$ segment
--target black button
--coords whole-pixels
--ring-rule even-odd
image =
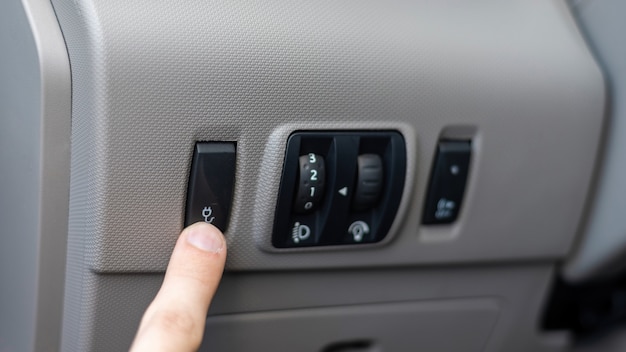
[[[357,161],[357,180],[356,189],[353,202],[353,207],[355,211],[363,211],[368,210],[374,207],[378,201],[383,187],[383,165],[381,157],[376,154],[363,154],[358,156]]]
[[[471,155],[471,143],[468,141],[451,141],[445,140],[439,142],[437,153],[431,174],[430,183],[424,209],[423,220],[423,224],[445,224],[455,222],[460,211],[463,199],[469,167]]]
[[[185,220],[185,227],[196,222],[203,221],[213,224],[221,230],[226,231],[228,223],[234,186],[236,151],[235,143],[229,142],[204,142],[196,144],[193,157],[188,187]]]

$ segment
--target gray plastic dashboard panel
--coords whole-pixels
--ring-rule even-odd
[[[70,54],[73,82],[72,171],[69,254],[92,271],[102,273],[163,271],[182,225],[186,186],[193,145],[197,141],[236,141],[238,148],[235,193],[228,236],[228,269],[245,270],[375,266],[560,258],[568,252],[581,215],[596,155],[604,110],[603,78],[579,33],[566,5],[559,1],[492,1],[472,2],[386,1],[249,1],[245,2],[84,0],[79,2],[53,0]],[[286,140],[291,131],[309,129],[399,129],[405,138],[409,155],[405,194],[388,242],[382,246],[344,251],[324,250],[276,254],[262,249],[269,239]],[[475,153],[463,210],[456,225],[427,227],[420,225],[421,207],[436,142],[443,130],[466,125],[475,130]]]
[[[623,271],[626,266],[623,255],[626,251],[626,220],[623,213],[626,208],[626,189],[625,185],[626,173],[626,119],[626,48],[623,44],[623,34],[626,30],[626,24],[621,16],[626,10],[626,3],[619,0],[606,0],[602,1],[572,1],[575,12],[582,27],[607,75],[607,84],[609,88],[607,125],[603,153],[600,159],[594,197],[590,203],[588,218],[574,253],[569,257],[564,269],[564,274],[568,280],[577,282],[596,279],[600,277],[614,275]]]
[[[267,328],[271,329],[275,322],[272,318],[303,311],[329,311],[342,307],[379,307],[382,312],[398,304],[414,302],[421,307],[439,307],[455,301],[480,301],[492,306],[498,304],[499,311],[497,321],[484,347],[484,352],[562,352],[569,339],[566,333],[544,334],[537,330],[538,318],[550,280],[554,273],[553,265],[549,263],[531,264],[520,265],[444,267],[434,268],[397,268],[366,270],[324,270],[257,272],[226,272],[212,303],[207,322],[216,328],[230,317],[248,316],[267,319]],[[86,272],[83,283],[84,297],[82,304],[77,301],[71,302],[69,313],[73,319],[71,326],[64,324],[64,338],[63,351],[120,351],[128,349],[132,341],[143,312],[158,290],[163,278],[161,274],[100,274]],[[318,336],[300,330],[298,350],[320,343]],[[231,341],[237,332],[233,331],[229,337],[224,336],[220,341],[235,346],[242,341]],[[441,339],[469,340],[472,336],[457,336],[439,335]],[[390,334],[390,330],[398,328],[396,324],[388,324],[380,334]],[[219,347],[209,339],[212,333],[208,332],[206,343],[215,350]],[[336,333],[339,340],[349,337],[338,329]],[[363,333],[362,338],[369,338],[369,334]],[[477,331],[471,328],[467,333]]]
[[[422,351],[461,352],[483,351],[497,320],[500,309],[498,300],[485,298],[396,303],[279,311],[208,317],[204,339],[206,346],[200,347],[200,351],[300,351],[304,352],[335,351]]]
[[[61,320],[63,309],[64,280],[68,218],[68,202],[70,167],[71,78],[68,53],[50,1],[22,0],[0,1],[0,351],[40,351],[58,347],[61,337]]]

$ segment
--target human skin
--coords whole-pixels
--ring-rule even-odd
[[[212,225],[204,223],[196,223],[184,229],[178,239],[169,262],[161,288],[154,299],[145,312],[130,350],[134,352],[155,351],[159,352],[172,351],[197,351],[202,341],[208,308],[218,286],[223,273],[227,249],[224,237],[220,230]]]

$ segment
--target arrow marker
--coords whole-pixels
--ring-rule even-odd
[[[344,196],[347,196],[348,192],[348,188],[346,187],[341,188],[338,192],[340,194]]]

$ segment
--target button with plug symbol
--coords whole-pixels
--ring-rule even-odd
[[[234,186],[236,151],[235,143],[229,142],[200,142],[195,145],[190,172],[187,195],[185,218],[185,226],[198,222],[211,223],[223,231],[227,230]]]

